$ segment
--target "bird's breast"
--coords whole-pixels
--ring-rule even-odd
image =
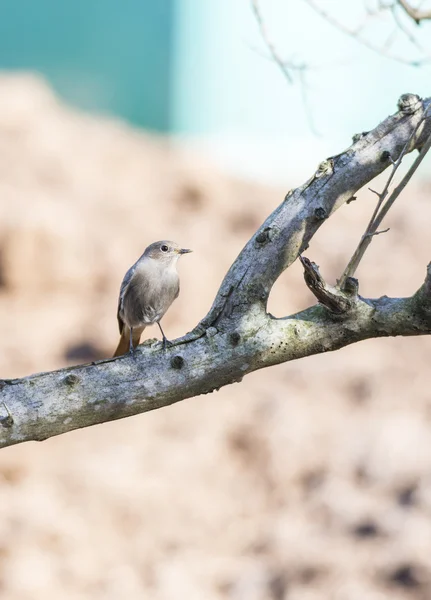
[[[123,306],[125,316],[132,326],[136,326],[138,322],[146,325],[158,322],[163,316],[179,293],[179,278],[175,268],[161,268],[156,262],[155,266],[152,262],[138,266],[135,272],[125,295]]]

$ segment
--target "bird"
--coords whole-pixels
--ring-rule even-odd
[[[118,303],[117,318],[121,337],[113,357],[133,352],[139,343],[141,335],[146,327],[157,323],[163,338],[163,348],[166,349],[168,342],[160,323],[161,319],[179,294],[179,278],[176,267],[177,262],[181,255],[192,252],[192,250],[184,248],[172,241],[162,240],[149,245],[141,256],[126,273],[121,284]]]

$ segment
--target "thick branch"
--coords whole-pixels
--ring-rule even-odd
[[[214,391],[225,385],[240,381],[248,373],[265,367],[319,353],[332,351],[367,338],[400,335],[431,334],[431,274],[428,281],[412,298],[367,300],[357,299],[346,316],[333,315],[324,306],[316,306],[284,319],[275,319],[267,315],[257,318],[253,315],[233,324],[231,329],[218,332],[213,327],[207,331],[207,335],[188,343],[170,348],[166,353],[147,344],[140,346],[135,357],[126,356],[113,360],[38,375],[2,383],[0,393],[0,447],[31,440],[42,440],[74,429],[125,417],[163,407],[193,396]]]
[[[268,218],[244,248],[226,276],[210,312],[195,331],[193,335],[201,335],[206,327],[216,324],[219,319],[236,311],[243,312],[245,305],[253,305],[255,310],[264,313],[271,288],[283,270],[293,263],[308,246],[310,240],[323,223],[341,206],[352,198],[356,192],[391,165],[390,159],[397,160],[431,102],[427,100],[409,103],[400,101],[401,110],[389,117],[373,130],[355,137],[353,145],[343,152],[322,162],[313,177],[302,186],[288,193],[284,201]],[[408,152],[422,147],[431,132],[431,117],[429,113],[412,140]],[[402,99],[409,97],[418,97],[413,95],[403,95]]]
[[[365,300],[352,293],[349,306],[339,314],[319,305],[285,319],[275,319],[266,313],[266,304],[272,285],[282,271],[298,257],[322,223],[360,188],[389,166],[388,155],[396,160],[431,101],[427,100],[401,110],[367,134],[361,136],[344,152],[323,162],[316,173],[306,184],[291,192],[247,244],[225,277],[211,310],[194,331],[179,340],[164,354],[159,345],[143,344],[134,357],[128,356],[10,381],[0,381],[0,447],[30,440],[40,440],[75,429],[159,408],[196,395],[209,392],[241,379],[247,373],[279,363],[326,351],[335,350],[352,343],[372,337],[431,334],[431,266],[424,284],[412,298]],[[423,122],[409,150],[420,148],[431,132],[430,117]],[[321,280],[319,284],[324,292],[330,288]]]

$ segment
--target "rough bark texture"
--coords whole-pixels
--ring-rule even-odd
[[[191,333],[178,340],[165,353],[159,345],[143,344],[134,355],[32,376],[17,380],[0,381],[0,446],[6,446],[29,440],[41,440],[75,429],[163,407],[192,396],[210,392],[230,383],[240,381],[244,375],[258,369],[321,352],[335,350],[361,340],[375,337],[431,334],[431,269],[429,265],[425,282],[412,298],[367,300],[357,295],[357,287],[353,284],[342,291],[328,287],[309,261],[303,261],[307,284],[316,291],[320,304],[295,315],[276,320],[265,311],[270,289],[278,277],[304,250],[317,230],[331,214],[397,158],[430,104],[431,100],[419,101],[416,96],[406,95],[399,105],[400,110],[372,131],[355,137],[353,145],[344,152],[322,162],[314,176],[302,186],[292,191],[249,241],[225,277],[210,312]],[[412,142],[410,150],[421,148],[431,132],[431,117],[426,117]]]

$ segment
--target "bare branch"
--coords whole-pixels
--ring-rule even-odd
[[[397,26],[402,32],[406,37],[410,43],[414,46],[421,52],[425,51],[421,44],[418,41],[416,37],[404,24],[398,13],[397,8],[401,5],[397,4],[393,4],[391,9],[393,18]]]
[[[354,144],[344,152],[321,163],[313,177],[302,186],[288,193],[284,201],[266,221],[245,247],[227,274],[210,312],[196,329],[193,335],[199,335],[201,329],[213,324],[225,312],[235,311],[239,294],[264,310],[272,286],[282,271],[290,265],[306,249],[311,238],[326,219],[343,204],[352,198],[356,192],[384,170],[388,163],[381,158],[388,153],[396,159],[410,139],[409,152],[422,146],[431,131],[431,119],[429,115],[422,121],[423,114],[431,104],[431,99],[427,99],[388,118],[375,129],[357,138]],[[413,130],[417,132],[412,139]]]
[[[305,74],[309,67],[305,64],[300,64],[283,60],[280,56],[274,44],[268,34],[259,5],[258,0],[251,0],[252,8],[261,33],[262,38],[269,51],[271,58],[278,66],[289,84],[293,84],[293,78],[290,71],[294,71],[298,74],[298,78],[302,97],[304,110],[311,130],[316,136],[320,135],[316,128],[312,115],[312,111],[310,109],[305,78]]]
[[[391,159],[392,166],[392,170],[381,194],[371,189],[369,190],[378,195],[378,201],[375,209],[364,233],[355,251],[339,281],[340,288],[343,289],[346,280],[354,275],[373,237],[389,230],[377,231],[387,213],[408,183],[429,150],[431,146],[431,134],[428,138],[425,143],[421,148],[418,156],[400,183],[393,191],[384,205],[383,204],[394,176],[409,148],[422,123],[426,120],[430,112],[428,108],[411,135],[400,154],[396,160]]]
[[[214,391],[225,385],[240,381],[248,373],[269,366],[324,352],[333,351],[353,343],[375,337],[431,334],[431,295],[425,296],[425,283],[412,298],[365,300],[358,298],[346,316],[333,315],[324,307],[316,306],[284,319],[273,319],[269,315],[243,323],[236,321],[229,328],[208,329],[205,336],[190,343],[174,346],[165,352],[146,344],[139,346],[134,357],[124,356],[117,359],[36,375],[21,379],[0,382],[0,396],[10,412],[3,415],[10,419],[7,424],[0,418],[0,448],[30,440],[40,441],[75,429],[122,418],[160,408],[193,396]]]
[[[397,0],[399,4],[410,18],[414,20],[418,26],[423,20],[431,20],[431,10],[420,10],[422,9],[412,7],[406,0]]]
[[[427,56],[414,60],[410,60],[404,56],[390,52],[390,47],[394,38],[391,36],[390,43],[387,42],[380,45],[374,44],[368,39],[361,35],[366,26],[370,20],[386,11],[391,10],[396,24],[402,32],[407,38],[410,43],[421,49],[410,33],[406,31],[405,27],[401,26],[398,18],[393,9],[393,5],[389,4],[380,5],[378,10],[368,12],[364,21],[354,29],[348,28],[331,14],[320,7],[318,3],[314,0],[305,0],[314,11],[340,31],[353,38],[360,44],[377,53],[388,58],[410,66],[418,66],[427,63],[431,60],[431,56]]]
[[[286,62],[282,60],[278,54],[276,49],[274,45],[268,35],[266,29],[260,9],[258,2],[258,0],[252,0],[252,8],[260,30],[263,39],[274,61],[279,67],[283,74],[290,84],[294,83],[292,77],[289,71],[290,66],[288,67]]]
[[[380,235],[388,232],[389,230],[390,232],[390,228],[389,227],[385,229],[384,230],[367,233],[366,235],[371,237]]]
[[[309,279],[324,306],[317,305],[292,316],[276,319],[267,313],[266,306],[271,287],[282,271],[298,257],[320,226],[343,204],[387,166],[380,158],[387,151],[396,161],[409,139],[408,151],[423,147],[431,135],[431,118],[422,119],[431,102],[428,98],[411,111],[401,110],[361,137],[347,150],[322,162],[313,177],[302,186],[290,192],[282,203],[252,237],[233,264],[222,283],[211,310],[192,332],[179,339],[165,352],[151,342],[138,346],[137,354],[15,380],[0,380],[0,447],[31,440],[42,440],[71,430],[160,408],[190,397],[209,392],[242,379],[247,373],[276,364],[339,348],[372,337],[403,335],[423,335],[431,333],[431,266],[422,287],[410,298],[364,299],[358,296],[356,283],[349,278],[342,294],[327,285],[309,262]],[[343,312],[327,309],[341,306],[341,297],[348,300],[348,309]]]

